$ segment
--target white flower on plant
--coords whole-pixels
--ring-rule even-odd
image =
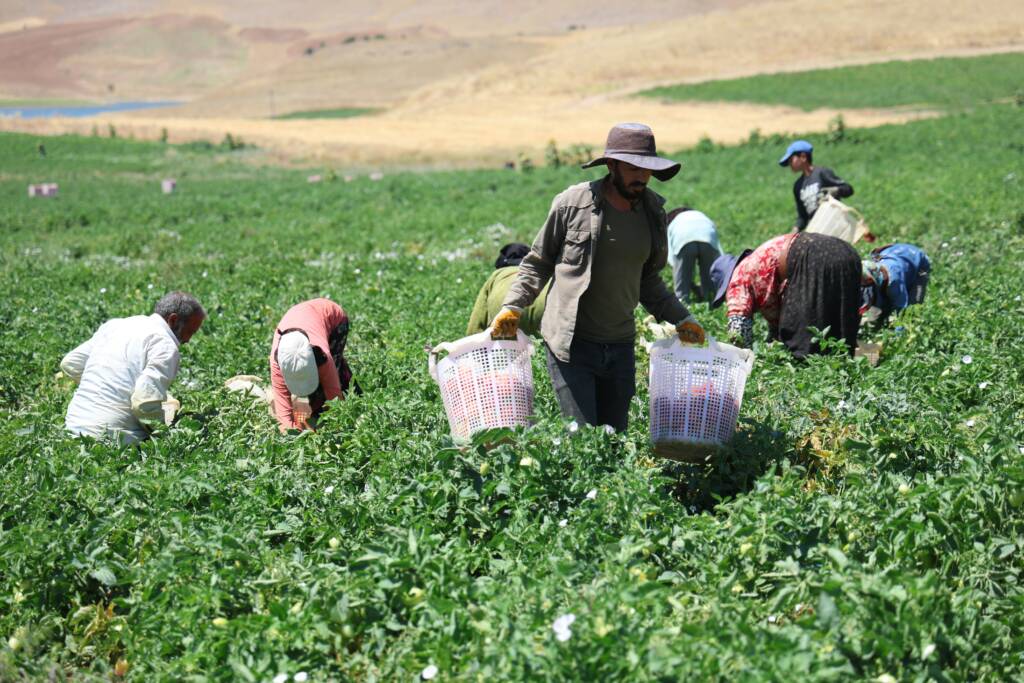
[[[532,457],[526,456],[519,461],[519,465],[523,467],[534,467],[537,463]]]
[[[936,648],[935,644],[932,643],[925,646],[922,651],[922,659],[926,659],[931,656],[934,652]]]
[[[335,489],[336,488],[332,485],[328,485],[330,486],[325,487],[324,492],[325,495],[329,495],[332,494]]]
[[[574,420],[568,424],[567,429],[571,433],[576,433],[579,429],[579,424]]]
[[[304,671],[300,671],[293,676],[293,680],[297,683],[303,683],[309,679],[308,674]]]
[[[561,439],[557,437],[556,437],[552,439],[552,444],[557,447],[561,444]]]
[[[204,270],[201,275],[202,278],[206,278],[208,276],[208,272]]]
[[[434,664],[430,664],[423,669],[421,673],[421,678],[424,680],[430,680],[434,679],[437,675],[439,671],[438,667]]]
[[[616,433],[614,428],[610,425],[604,425],[603,428],[604,428],[604,432],[609,435],[612,435]]]
[[[575,622],[576,618],[574,614],[569,613],[558,617],[553,623],[551,628],[555,632],[556,638],[559,642],[564,642],[568,640],[572,637],[571,625]]]
[[[595,500],[597,496],[597,489],[595,488],[596,489],[592,489],[586,494],[586,498],[590,500]]]
[[[107,288],[105,287],[100,288],[100,294],[104,294],[107,292]]]
[[[566,519],[562,519],[558,522],[558,526],[563,528],[567,526],[568,522],[568,520]]]
[[[355,270],[354,268],[354,274],[358,275],[362,272],[360,268],[356,268]]]
[[[972,356],[968,355],[964,355],[961,360],[963,364],[967,365],[972,364],[973,360]]]
[[[941,248],[947,248],[949,247],[949,243],[948,242],[944,242],[941,244]]]
[[[978,383],[978,388],[982,390],[986,389],[990,386],[990,382],[986,381],[985,381]]]
[[[462,284],[463,281],[461,277],[457,278],[456,279],[456,284]]]
[[[289,679],[289,675],[286,673],[279,673],[272,679],[273,683],[285,683]]]
[[[774,615],[770,615],[767,619],[768,623],[773,624],[777,623],[777,617]]]
[[[154,288],[154,284],[150,283],[147,285],[147,289],[150,290],[151,290]]]
[[[972,419],[968,419],[964,424],[968,427],[974,427],[975,423],[975,421],[972,417]]]

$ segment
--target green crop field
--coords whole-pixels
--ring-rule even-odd
[[[33,136],[0,135],[0,680],[264,681],[305,671],[310,681],[411,681],[435,665],[438,680],[1007,681],[1024,677],[1024,228],[1024,109],[1005,104],[906,125],[814,137],[817,162],[833,167],[857,188],[853,200],[883,241],[909,240],[927,249],[934,264],[928,299],[870,338],[885,345],[880,366],[832,355],[794,364],[779,346],[760,344],[732,446],[703,467],[667,464],[653,459],[646,431],[646,357],[638,356],[639,393],[624,435],[586,428],[570,434],[558,413],[540,354],[534,355],[537,423],[492,449],[452,447],[437,389],[428,376],[424,344],[457,339],[500,244],[533,238],[556,191],[595,174],[571,168],[390,174],[378,181],[306,183],[307,171],[252,167],[246,154],[119,140],[49,137],[41,159]],[[186,417],[137,449],[120,449],[66,436],[61,424],[73,387],[55,376],[61,357],[110,317],[149,312],[158,295],[174,287],[195,292],[211,315],[182,353],[182,369],[172,389]],[[338,300],[351,315],[350,362],[366,394],[333,404],[316,433],[280,436],[265,409],[220,388],[235,373],[266,374],[272,328],[289,305],[319,294]],[[793,225],[792,175],[775,164],[787,140],[757,138],[741,146],[680,151],[684,171],[667,185],[653,184],[673,205],[686,201],[714,217],[727,250],[751,247]],[[56,199],[27,198],[28,182],[60,182]],[[724,337],[724,313],[693,307],[710,332]],[[557,639],[551,624],[568,614],[576,616],[568,640]],[[178,193],[160,194],[163,177],[177,177]]]
[[[273,118],[282,120],[295,119],[317,119],[340,118],[349,118],[369,115],[381,111],[377,108],[350,108],[342,108],[309,110],[292,112],[274,117]]]
[[[867,65],[755,76],[743,78],[661,87],[645,91],[641,95],[672,101],[730,101],[792,106],[807,110],[822,108],[907,107],[961,108],[981,102],[1024,98],[1024,53],[1009,53],[965,58],[940,58],[928,60],[896,61]]]

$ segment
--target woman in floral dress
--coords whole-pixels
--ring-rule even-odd
[[[859,319],[861,264],[857,253],[847,242],[825,235],[801,232],[782,235],[769,240],[753,250],[746,250],[738,256],[725,254],[717,259],[712,268],[712,279],[717,291],[712,307],[727,303],[728,328],[731,340],[747,348],[753,343],[753,315],[759,311],[768,324],[770,337],[785,344],[797,359],[820,351],[811,328],[828,331],[828,336],[845,341],[851,354],[856,347]]]

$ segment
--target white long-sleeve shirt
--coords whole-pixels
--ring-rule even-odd
[[[103,324],[90,339],[67,354],[61,362],[61,370],[80,383],[68,407],[65,426],[71,432],[130,444],[146,439],[148,435],[139,418],[158,419],[162,416],[161,404],[166,398],[168,388],[178,372],[180,358],[178,341],[165,320],[157,314],[114,319]]]

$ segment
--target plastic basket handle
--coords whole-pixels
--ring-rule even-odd
[[[755,355],[751,350],[739,348],[720,341],[710,334],[706,334],[708,349],[714,352],[733,357],[744,365],[748,374],[752,371]],[[684,345],[676,335],[675,337],[657,341],[652,344],[652,352],[657,348],[666,350],[678,347],[680,349],[694,348],[698,349],[702,348],[689,345]]]
[[[513,344],[527,351],[531,356],[535,349],[530,339],[521,329],[517,329],[517,336],[515,340],[491,339],[491,327],[483,332],[461,339],[455,342],[447,342],[439,343],[430,350],[428,357],[428,369],[432,378],[437,381],[438,377],[437,370],[438,354],[442,352],[451,353],[456,352],[468,347],[474,347],[478,348],[495,344]]]

